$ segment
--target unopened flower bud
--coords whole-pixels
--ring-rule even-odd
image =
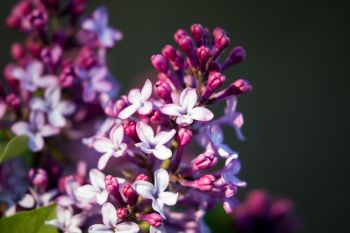
[[[151,56],[151,62],[155,69],[159,72],[166,73],[169,69],[168,63],[166,58],[162,55],[158,54]]]
[[[119,184],[117,178],[110,175],[107,175],[105,178],[105,186],[108,193],[112,196],[116,198],[118,198],[120,197],[119,188]]]
[[[159,110],[154,110],[154,112],[153,110],[149,116],[150,120],[155,123],[161,121],[163,115],[162,114]]]
[[[107,115],[113,118],[116,118],[122,109],[123,110],[126,106],[127,108],[128,104],[127,97],[125,96],[121,96],[121,98],[115,101],[113,100],[108,102],[108,103],[104,110]]]
[[[215,39],[216,39],[225,35],[226,35],[226,34],[225,30],[220,27],[216,27],[213,31],[212,34],[214,38]]]
[[[149,225],[153,226],[154,227],[160,227],[162,225],[163,221],[162,217],[157,213],[150,213],[152,214],[148,214],[145,219]]]
[[[130,205],[132,205],[136,203],[138,196],[137,192],[134,190],[130,184],[125,184],[122,189],[122,192],[125,198],[127,199],[127,203]]]
[[[170,86],[167,82],[163,81],[157,81],[155,85],[158,96],[162,98],[165,102],[169,103],[172,102],[171,93],[172,91]]]
[[[17,108],[20,104],[20,102],[21,104],[20,99],[16,94],[12,93],[6,96],[6,103],[13,108]]]
[[[214,186],[215,178],[213,175],[208,174],[203,176],[197,180],[197,188],[201,190],[202,191],[210,191],[212,190]]]
[[[199,46],[203,44],[203,38],[205,34],[205,28],[200,24],[193,24],[190,28],[191,35],[195,38],[196,41]]]
[[[237,95],[241,94],[246,93],[252,90],[252,86],[245,80],[242,79],[238,79],[229,86],[227,92],[232,95]]]
[[[48,175],[46,171],[40,168],[38,169],[33,169],[33,168],[29,170],[29,174],[28,175],[30,180],[32,184],[38,188],[39,192],[44,192],[48,184],[49,180]]]
[[[225,80],[225,76],[219,72],[210,72],[208,79],[207,86],[208,89],[212,91],[214,91],[218,88],[223,84]]]
[[[148,181],[148,178],[150,178],[146,175],[142,173],[138,175],[135,179],[135,181]]]
[[[220,37],[215,38],[215,46],[213,54],[213,59],[215,60],[220,54],[223,50],[227,48],[230,42],[230,39],[225,35],[223,35]]]
[[[170,45],[166,45],[162,50],[162,52],[163,56],[171,61],[174,61],[176,59],[177,55],[177,51]]]
[[[40,9],[36,9],[32,11],[28,17],[29,17],[29,21],[32,28],[40,30],[47,26],[48,16],[46,11]]]
[[[179,41],[182,37],[187,36],[187,35],[186,31],[182,29],[178,29],[174,35],[174,39],[178,44],[179,42]]]
[[[71,87],[73,84],[76,77],[76,74],[74,66],[72,64],[68,64],[68,63],[62,66],[65,68],[63,68],[61,73],[59,77],[59,83],[61,87]]]
[[[176,137],[178,144],[179,142],[179,145],[183,147],[184,146],[185,146],[191,142],[192,138],[193,135],[191,130],[187,128],[180,128],[178,132],[177,139]]]
[[[225,61],[222,67],[223,70],[227,68],[236,64],[238,64],[242,62],[246,57],[246,52],[243,47],[239,46],[233,48],[229,55]]]
[[[139,142],[140,140],[137,134],[136,129],[136,122],[134,121],[129,121],[127,125],[124,126],[124,131],[127,136],[132,139],[136,142]]]
[[[200,46],[202,47],[197,48],[196,54],[201,64],[206,64],[206,63],[210,57],[211,56],[211,52],[209,48],[205,46]]]
[[[188,36],[184,36],[180,38],[178,44],[179,42],[179,45],[180,49],[184,51],[186,54],[194,52],[193,51],[194,47],[192,39]]]
[[[13,59],[17,60],[22,59],[25,55],[25,51],[22,45],[18,43],[14,43],[13,45],[12,43],[11,50],[11,54],[13,58]]]
[[[127,208],[123,207],[119,208],[118,208],[116,212],[118,219],[123,220],[129,215],[129,212]]]
[[[41,50],[43,46],[39,41],[35,41],[31,39],[30,39],[26,41],[25,45],[27,49],[31,54],[33,57],[40,58],[40,56]]]
[[[46,64],[50,66],[54,66],[55,65],[60,61],[62,54],[62,48],[58,45],[56,45],[50,48],[50,47],[43,48],[41,51],[41,60]]]
[[[195,171],[207,169],[214,167],[217,164],[218,160],[218,159],[213,153],[207,152],[203,153],[196,157],[192,163],[192,170]]]

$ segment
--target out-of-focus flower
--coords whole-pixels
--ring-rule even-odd
[[[160,170],[155,171],[154,176],[155,183],[154,185],[147,181],[136,181],[133,185],[134,189],[136,190],[138,194],[147,199],[152,199],[152,208],[156,211],[165,219],[165,214],[163,209],[164,205],[175,205],[177,201],[178,195],[177,193],[173,193],[171,192],[165,191],[169,184],[169,175],[167,171],[163,169],[158,169]]]
[[[170,149],[164,145],[172,139],[176,132],[175,130],[167,131],[162,131],[154,135],[153,129],[145,123],[143,122],[139,122],[136,126],[137,135],[141,141],[140,143],[135,144],[135,146],[141,149],[144,153],[148,154],[152,154],[156,157],[161,160],[164,160],[169,158],[173,155]]]
[[[116,212],[117,214],[115,207],[110,203],[106,203],[102,206],[101,210],[103,222],[103,224],[95,224],[89,227],[89,233],[99,233],[103,232],[108,233],[135,233],[139,232],[140,228],[139,227],[136,223],[132,222],[126,222],[118,223],[118,218]]]
[[[64,233],[81,233],[82,231],[80,228],[83,224],[86,218],[86,214],[84,213],[73,215],[73,211],[72,208],[65,208],[58,206],[57,209],[57,219],[50,220],[45,222],[47,224],[55,227],[59,229]]]
[[[196,90],[191,88],[187,88],[182,91],[179,100],[179,105],[175,104],[167,104],[163,106],[161,110],[164,114],[172,116],[176,116],[176,123],[180,125],[186,126],[192,124],[193,120],[202,121],[210,121],[214,116],[212,112],[206,108],[202,107],[195,107],[197,101],[197,97]]]

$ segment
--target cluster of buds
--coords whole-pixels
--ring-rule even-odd
[[[202,219],[206,212],[218,202],[231,214],[237,203],[235,196],[239,188],[245,187],[246,183],[237,177],[241,167],[237,153],[224,143],[224,137],[221,127],[228,124],[236,131],[238,139],[243,139],[241,128],[243,124],[242,114],[236,111],[237,97],[252,89],[248,82],[242,79],[236,80],[221,90],[226,78],[222,72],[227,68],[241,62],[246,55],[242,47],[235,47],[223,64],[219,64],[219,57],[229,44],[229,39],[223,29],[216,27],[210,41],[209,30],[198,24],[194,24],[191,28],[192,37],[181,29],[175,33],[174,38],[183,53],[169,45],[164,46],[163,53],[151,56],[151,62],[158,72],[158,82],[152,83],[148,78],[141,89],[136,88],[129,91],[128,95],[107,104],[105,110],[108,117],[104,125],[95,135],[84,143],[101,154],[96,168],[90,170],[90,183],[80,187],[75,194],[82,200],[92,205],[101,205],[102,224],[92,224],[88,232],[95,233],[104,230],[108,232],[123,232],[124,227],[129,232],[147,232],[148,228],[150,232],[206,232],[207,227]],[[209,109],[212,105],[221,104],[221,101],[227,101],[223,116],[218,117]],[[191,149],[195,143],[204,151],[196,156]],[[103,169],[114,175],[105,176]],[[114,163],[118,165],[117,169],[112,164]]]
[[[33,0],[22,0],[14,6],[10,15],[7,19],[7,25],[11,28],[24,32],[27,36],[24,44],[14,43],[11,49],[11,53],[15,63],[7,66],[4,72],[5,77],[0,86],[0,119],[7,126],[12,123],[12,133],[16,135],[25,135],[29,137],[29,148],[34,152],[41,152],[45,146],[45,138],[60,134],[63,128],[70,129],[80,123],[103,115],[103,109],[109,100],[117,94],[117,85],[108,69],[106,62],[106,50],[113,47],[123,36],[120,32],[108,26],[108,17],[106,8],[102,7],[95,10],[91,17],[81,21],[80,19],[85,10],[86,0],[72,0],[68,1],[46,0],[39,1]]]

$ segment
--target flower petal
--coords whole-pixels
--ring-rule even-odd
[[[164,114],[171,116],[178,116],[180,115],[181,107],[175,104],[168,104],[164,105],[161,109],[161,112]]]
[[[21,207],[26,208],[33,208],[35,204],[35,200],[34,200],[33,196],[27,193],[27,194],[24,195],[24,196],[18,203]]]
[[[118,146],[121,145],[122,142],[124,137],[124,129],[122,125],[117,125],[113,127],[110,132],[110,139],[111,139],[113,144]]]
[[[41,127],[39,132],[37,133],[39,134],[43,137],[47,137],[52,136],[58,134],[60,130],[57,128],[53,126],[49,125],[45,125]]]
[[[191,88],[185,88],[180,95],[180,97],[179,101],[182,108],[182,110],[183,110],[187,112],[195,106],[197,102],[197,94],[195,89]]]
[[[176,133],[176,131],[177,130],[173,129],[169,131],[162,131],[157,134],[154,139],[154,142],[153,143],[157,145],[160,144],[164,144],[168,142],[173,138]]]
[[[116,210],[114,206],[110,203],[105,203],[102,207],[101,211],[102,213],[103,223],[108,226],[113,227],[115,227],[118,219],[117,220]]]
[[[176,120],[176,122],[178,125],[185,126],[191,125],[193,122],[193,118],[188,115],[179,115]]]
[[[144,102],[142,106],[142,108],[141,106],[138,110],[138,113],[141,115],[146,115],[150,113],[151,113],[151,112],[153,108],[153,106],[151,102],[147,101],[148,102]]]
[[[163,218],[165,219],[165,216],[163,208],[164,208],[164,203],[160,201],[162,200],[157,199],[158,200],[153,200],[152,203],[152,208],[159,213],[162,217]]]
[[[108,197],[108,193],[105,189],[104,191],[100,192],[99,191],[96,195],[96,202],[100,205],[104,204],[107,201]]]
[[[123,120],[128,118],[134,114],[138,109],[138,106],[132,104],[128,106],[121,111],[118,115],[119,118]]]
[[[29,132],[31,135],[29,124],[27,122],[21,121],[16,123],[11,127],[12,132],[16,135],[27,135]]]
[[[50,123],[52,125],[59,128],[64,127],[66,123],[66,120],[60,111],[59,112],[57,108],[56,110],[53,110],[48,113],[48,120]]]
[[[105,189],[105,182],[104,184],[105,175],[103,173],[96,169],[91,169],[89,173],[89,176],[91,184],[95,187],[101,189]]]
[[[72,114],[75,110],[75,108],[76,108],[74,103],[70,101],[61,101],[57,107],[60,112],[64,115],[68,115]]]
[[[118,224],[116,227],[115,232],[118,233],[138,233],[140,230],[139,226],[137,226],[139,225],[133,222],[125,222]]]
[[[158,199],[160,199],[164,204],[169,205],[171,206],[176,204],[178,197],[178,193],[166,192],[162,192],[160,193],[159,194]]]
[[[75,192],[75,194],[76,196],[85,200],[89,200],[95,197],[96,193],[96,188],[93,186],[89,184],[82,186],[78,188]]]
[[[96,137],[92,145],[95,150],[101,153],[105,153],[107,152],[112,153],[114,149],[113,150],[114,146],[110,140],[111,139],[109,139],[105,137]]]
[[[34,152],[37,152],[43,149],[44,145],[44,141],[42,137],[43,136],[41,136],[37,134],[35,135],[31,135],[33,136],[28,135],[29,137],[29,141],[28,145],[30,149]]]
[[[156,191],[159,194],[165,191],[169,184],[169,175],[167,171],[165,169],[161,168],[154,172],[155,185]]]
[[[32,110],[36,110],[45,111],[47,110],[47,104],[43,99],[36,97],[34,97],[30,100],[29,105]]]
[[[136,191],[138,194],[147,199],[154,199],[153,195],[154,193],[154,185],[147,181],[136,181],[135,183],[134,181],[133,187]]]
[[[135,88],[135,89],[130,90],[128,96],[128,100],[131,104],[140,105],[143,101],[141,93],[139,89]]]
[[[142,142],[152,142],[154,138],[154,134],[153,130],[150,126],[145,123],[141,121],[137,123],[136,128],[137,134],[139,138]]]
[[[158,158],[158,159],[163,160],[169,159],[172,155],[172,151],[170,149],[163,145],[157,145],[152,151],[153,155]]]
[[[143,99],[143,101],[147,101],[150,97],[152,93],[152,84],[150,80],[148,79],[147,79],[141,91],[141,95]]]
[[[109,160],[113,155],[112,153],[108,152],[104,154],[99,158],[98,163],[98,168],[99,170],[103,170],[106,166]]]
[[[210,121],[214,116],[212,112],[206,108],[202,107],[196,107],[192,109],[187,113],[195,120],[200,121]]]
[[[90,226],[88,230],[89,233],[115,233],[115,232],[111,227],[103,225],[104,224],[93,224],[95,225]]]

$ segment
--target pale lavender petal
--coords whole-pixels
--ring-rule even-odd
[[[75,195],[83,199],[89,199],[89,200],[95,197],[96,193],[96,188],[93,186],[89,184],[82,186],[78,188],[75,192]]]
[[[121,145],[122,142],[124,137],[124,129],[122,125],[117,125],[113,127],[110,132],[110,139],[111,139],[113,144],[118,146]]]
[[[104,29],[108,24],[108,15],[107,8],[104,6],[100,6],[95,10],[93,14],[93,18],[97,24],[98,28],[100,29]]]
[[[116,227],[116,232],[119,233],[138,233],[140,229],[138,225],[139,224],[137,224],[133,222],[125,222],[118,224]]]
[[[160,193],[159,194],[158,199],[160,199],[164,204],[172,206],[176,204],[177,202],[178,197],[178,193],[166,192],[162,192]]]
[[[101,213],[102,211],[102,216],[104,225],[106,225],[110,227],[115,227],[118,220],[117,218],[116,211],[115,207],[110,203],[106,203],[102,206]]]
[[[138,109],[138,113],[142,115],[146,115],[152,112],[153,106],[151,102],[148,101],[146,102]]]
[[[28,133],[31,134],[29,124],[27,122],[21,121],[16,123],[11,127],[12,132],[16,135],[27,135]]]
[[[48,114],[48,120],[50,123],[52,125],[59,128],[64,127],[66,123],[66,120],[62,114],[58,109],[57,109],[50,111]]]
[[[24,69],[20,67],[15,67],[12,71],[12,77],[13,77],[18,80],[23,80],[27,78],[28,78],[26,73]]]
[[[181,115],[180,110],[181,112],[181,107],[175,104],[168,104],[164,105],[161,109],[161,112],[164,114],[172,116],[177,116]]]
[[[123,120],[128,118],[135,113],[138,109],[138,107],[137,106],[132,104],[133,105],[130,105],[123,109],[118,115],[119,118]]]
[[[141,91],[141,95],[144,101],[147,101],[150,97],[152,93],[152,84],[150,80],[148,79],[147,79]]]
[[[172,151],[170,149],[163,145],[157,145],[153,150],[153,152],[152,150],[154,156],[161,160],[165,160],[170,158],[172,155]]]
[[[56,199],[58,200],[56,200],[58,205],[60,206],[67,207],[72,205],[75,204],[75,200],[71,197],[67,196],[61,196]]]
[[[36,97],[34,97],[30,100],[29,105],[32,110],[36,110],[45,111],[47,110],[47,104],[43,99]]]
[[[35,204],[35,201],[32,195],[28,194],[25,194],[24,196],[18,203],[21,207],[26,208],[33,208]]]
[[[28,73],[33,77],[37,77],[41,76],[42,73],[44,68],[42,63],[38,61],[32,61],[32,62],[28,64],[27,69]]]
[[[191,125],[193,122],[193,118],[188,115],[179,115],[176,120],[176,122],[178,125],[185,126]]]
[[[91,184],[95,187],[97,187],[101,189],[105,189],[105,182],[104,184],[105,175],[103,173],[96,169],[91,169],[89,173],[89,176]]]
[[[59,129],[53,126],[49,125],[43,125],[45,126],[41,127],[39,132],[37,133],[43,137],[47,137],[55,135],[59,133],[60,131]]]
[[[182,108],[182,110],[188,111],[191,109],[196,105],[197,101],[197,94],[195,89],[191,88],[187,88],[183,90],[180,96],[180,100],[179,101]]]
[[[158,199],[157,200],[153,200],[152,203],[152,208],[159,213],[162,217],[163,218],[165,219],[165,215],[163,210],[164,206],[164,203]]]
[[[115,232],[111,227],[103,225],[104,224],[93,224],[95,225],[90,226],[88,230],[89,233],[115,233]]]
[[[60,101],[61,97],[61,92],[60,88],[56,87],[52,87],[54,88],[47,88],[45,91],[45,100],[50,103],[51,107],[56,107]]]
[[[72,217],[70,220],[70,225],[69,229],[71,229],[71,227],[78,227],[82,226],[86,219],[86,214],[82,213],[78,214],[77,214],[73,216]]]
[[[39,87],[44,88],[49,88],[53,87],[58,84],[58,78],[56,76],[52,75],[44,75],[46,76],[36,78],[35,80],[35,84]]]
[[[96,26],[95,21],[94,21],[91,19],[86,19],[88,20],[84,20],[83,24],[82,22],[82,27],[84,30],[91,31],[95,31],[97,30]]]
[[[104,30],[103,32],[99,33],[99,40],[102,45],[106,47],[110,47],[109,48],[114,46],[114,37],[113,32],[108,30]]]
[[[113,152],[113,148],[114,146],[112,142],[108,138],[104,137],[96,137],[92,145],[95,150],[101,153],[105,153],[107,152],[111,153]]]
[[[157,134],[154,139],[154,144],[164,144],[168,142],[173,138],[176,133],[176,131],[177,130],[173,129],[169,131],[162,131]]]
[[[99,158],[98,163],[98,168],[99,170],[103,170],[106,166],[109,160],[113,155],[111,152],[108,152],[104,154]]]
[[[105,191],[97,193],[96,196],[96,202],[100,205],[104,204],[107,200],[108,198],[108,193],[105,189]]]
[[[69,101],[62,101],[58,104],[57,109],[64,115],[68,115],[72,114],[75,110],[75,104],[73,102]]]
[[[147,142],[138,142],[140,143],[136,143],[135,146],[140,149],[145,153],[147,154],[151,154],[153,151],[152,147],[151,149],[149,143]]]
[[[146,181],[136,181],[135,183],[134,181],[133,187],[136,191],[138,194],[147,199],[154,199],[153,194],[154,196],[155,187],[150,182]]]
[[[143,102],[142,96],[139,89],[133,89],[129,91],[128,97],[128,101],[133,104],[139,105],[141,105],[139,104]]]
[[[83,99],[85,102],[89,102],[93,101],[96,97],[97,94],[91,85],[87,84],[84,85],[83,94]]]
[[[153,141],[154,137],[154,133],[152,128],[144,122],[141,121],[137,123],[136,128],[137,134],[139,138],[142,142],[149,142]]]
[[[214,116],[212,112],[206,108],[202,107],[196,107],[192,109],[187,113],[195,120],[200,121],[208,121],[212,120]]]
[[[158,193],[164,192],[168,186],[169,184],[169,175],[167,171],[165,169],[161,168],[154,172],[155,184],[157,194]]]
[[[37,135],[31,135],[33,136],[29,136],[29,141],[28,145],[30,149],[34,152],[37,152],[43,149],[44,145],[44,141],[42,137],[43,136]]]

